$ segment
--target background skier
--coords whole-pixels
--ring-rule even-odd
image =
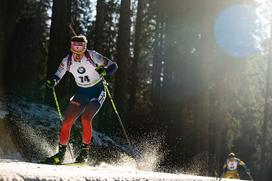
[[[253,180],[252,175],[251,177],[250,171],[247,167],[245,163],[243,161],[236,157],[234,153],[230,153],[225,163],[224,162],[222,177],[221,175],[220,181],[222,178],[235,179],[240,179],[238,171],[238,167],[239,165],[243,167],[244,169],[244,170],[251,180]]]
[[[66,150],[69,141],[71,128],[75,120],[80,116],[83,130],[82,135],[82,145],[80,153],[75,162],[86,162],[88,159],[88,152],[90,148],[92,133],[92,120],[101,107],[106,97],[106,95],[102,81],[102,77],[104,76],[113,74],[118,68],[117,64],[93,50],[87,50],[87,40],[85,36],[81,35],[72,37],[71,42],[71,53],[64,58],[51,80],[47,80],[47,86],[52,88],[55,87],[67,71],[73,74],[76,83],[78,87],[76,92],[72,98],[71,98],[62,123],[59,135],[59,148],[56,154],[46,159],[45,163],[55,164],[59,164],[63,163]]]

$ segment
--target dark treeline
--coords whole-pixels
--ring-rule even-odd
[[[222,166],[227,154],[233,150],[240,158],[246,162],[256,180],[271,180],[272,158],[272,145],[271,96],[269,66],[269,40],[263,44],[264,52],[241,60],[227,55],[217,45],[213,36],[213,29],[214,19],[220,11],[229,5],[241,2],[237,0],[223,2],[214,0],[203,1],[167,0],[101,0],[97,1],[85,0],[52,0],[2,0],[1,4],[0,37],[0,73],[1,91],[5,93],[24,97],[32,101],[44,103],[53,105],[52,93],[45,86],[45,80],[54,73],[63,57],[69,53],[70,39],[73,35],[68,26],[72,25],[76,32],[88,36],[88,49],[94,49],[104,55],[118,63],[119,68],[115,75],[108,80],[116,104],[129,135],[133,141],[142,140],[151,135],[156,135],[155,139],[161,139],[165,153],[164,158],[160,163],[159,168],[163,169],[172,168],[170,171],[193,167],[198,169],[199,174],[215,176],[216,173],[221,175]],[[122,132],[109,103],[106,103],[94,122],[95,129],[116,136],[122,136]],[[56,88],[61,106],[63,111],[74,90],[74,83],[71,76],[67,74]]]

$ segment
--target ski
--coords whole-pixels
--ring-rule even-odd
[[[92,166],[87,163],[72,162],[68,163],[54,164],[42,162],[30,162],[32,163],[45,165],[60,166],[74,166],[83,167]]]
[[[63,163],[59,165],[70,166],[76,166],[83,167],[90,166],[90,165],[86,163],[82,163],[73,162],[69,163]]]

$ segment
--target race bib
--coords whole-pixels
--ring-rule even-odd
[[[237,170],[237,165],[238,165],[237,161],[228,161],[227,164],[229,170]]]

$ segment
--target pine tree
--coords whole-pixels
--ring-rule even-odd
[[[8,77],[9,72],[6,68],[9,64],[9,56],[8,52],[12,45],[12,39],[14,35],[14,32],[16,28],[16,22],[21,13],[22,7],[26,4],[26,0],[23,0],[18,2],[15,0],[4,0],[1,2],[0,11],[0,73],[0,82],[1,86],[4,82],[5,84],[6,85],[2,87],[8,87],[9,82]]]
[[[53,1],[52,14],[50,30],[50,37],[48,54],[47,69],[47,78],[51,78],[55,72],[59,65],[62,59],[70,52],[69,50],[71,35],[68,25],[70,24],[71,18],[71,2],[70,0],[63,2],[56,0]],[[68,101],[68,96],[70,89],[66,88],[71,86],[70,85],[69,79],[65,79],[67,80],[62,81],[58,87],[59,87],[59,94],[63,95],[64,99],[61,100],[66,101]],[[52,94],[48,87],[46,94],[45,101],[47,102],[51,100],[50,98]]]
[[[45,61],[47,57],[46,52],[46,40],[48,36],[48,29],[47,27],[48,15],[47,11],[49,7],[49,1],[42,1],[38,2],[34,1],[29,1],[20,9],[22,10],[20,16],[17,18],[16,27],[13,31],[14,32],[12,38],[9,42],[17,42],[10,45],[10,47],[7,51],[9,56],[7,58],[8,61],[6,65],[7,67],[6,75],[10,90],[14,93],[18,95],[23,95],[27,97],[37,101],[37,98],[42,101],[42,95],[44,87],[43,83],[45,79]],[[8,77],[12,77],[13,81],[10,81]]]
[[[103,35],[105,31],[105,25],[104,27],[105,22],[106,6],[105,1],[103,0],[98,0],[97,3],[96,10],[97,12],[95,26],[95,31],[94,48],[95,50],[103,54],[103,40],[106,38]]]
[[[128,64],[130,56],[129,50],[130,48],[130,0],[122,0],[121,2],[119,26],[117,44],[117,58],[119,70],[116,73],[116,77],[115,90],[114,92],[116,103],[119,109],[121,117],[125,120],[127,120],[127,113],[128,89],[127,85],[128,81]]]
[[[143,24],[143,9],[144,1],[142,0],[138,0],[137,11],[135,28],[134,41],[134,46],[132,62],[129,68],[130,71],[129,76],[129,82],[128,86],[129,94],[128,108],[130,117],[132,117],[132,119],[130,119],[130,125],[136,121],[135,119],[136,113],[136,99],[137,99],[136,95],[137,89],[139,86],[138,75],[137,77],[138,69],[138,64],[140,60],[140,56],[142,49],[142,41],[141,43]]]

